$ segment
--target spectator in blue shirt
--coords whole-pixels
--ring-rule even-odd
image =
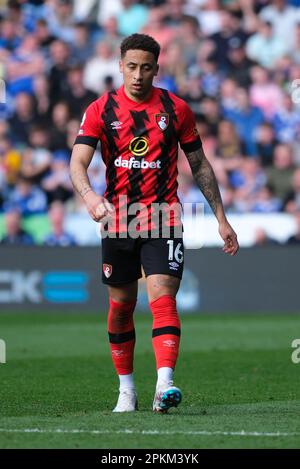
[[[69,246],[73,246],[77,244],[75,238],[71,235],[65,231],[64,226],[65,215],[64,206],[60,201],[56,201],[51,204],[48,216],[52,227],[52,232],[46,238],[44,242],[45,246],[59,246],[64,247]]]
[[[237,93],[237,107],[234,109],[224,109],[224,118],[232,122],[233,122],[240,137],[245,146],[245,151],[248,156],[254,156],[257,154],[256,135],[257,129],[264,121],[264,117],[262,111],[258,107],[250,106],[248,92],[242,88],[238,88]]]
[[[22,219],[21,218],[21,212],[17,209],[12,206],[7,209],[5,214],[5,218],[6,234],[0,242],[1,245],[25,245],[29,246],[34,244],[33,237],[28,233],[22,229],[21,224]]]
[[[282,204],[281,200],[274,195],[273,189],[271,185],[267,184],[258,191],[256,199],[252,207],[252,212],[257,213],[273,213],[278,212],[282,209]]]
[[[31,181],[20,175],[18,182],[10,195],[8,203],[18,207],[22,215],[25,216],[45,213],[47,208],[47,199],[45,193],[39,187],[32,184]],[[6,209],[6,205],[4,203],[4,210]]]
[[[275,130],[276,136],[280,142],[287,143],[293,143],[298,137],[300,133],[300,116],[299,111],[293,102],[289,94],[285,94],[283,100],[281,108],[274,116],[273,125]]]
[[[13,51],[21,44],[22,40],[19,35],[14,23],[11,19],[7,18],[2,21],[1,27],[0,42],[0,48],[3,48],[8,50],[9,51]]]

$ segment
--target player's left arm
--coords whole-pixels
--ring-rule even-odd
[[[239,246],[237,239],[237,235],[229,223],[226,217],[218,185],[217,180],[212,167],[206,157],[203,150],[201,140],[197,129],[194,115],[191,109],[183,100],[178,102],[178,130],[179,142],[188,160],[195,180],[198,186],[207,200],[219,223],[219,232],[224,242],[223,252],[233,255],[237,253]]]
[[[190,152],[184,151],[191,168],[193,176],[199,188],[207,200],[219,223],[219,232],[224,242],[223,251],[231,255],[235,255],[239,248],[237,237],[235,232],[229,223],[226,217],[216,177],[212,167],[205,155],[202,146],[198,149]]]

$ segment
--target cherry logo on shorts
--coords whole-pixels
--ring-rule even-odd
[[[112,265],[107,264],[103,264],[103,272],[106,278],[109,278],[112,274]]]

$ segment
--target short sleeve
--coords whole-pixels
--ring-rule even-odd
[[[79,132],[77,137],[74,144],[85,144],[96,148],[101,135],[101,123],[99,114],[99,110],[97,105],[97,101],[95,101],[89,105],[84,114],[81,123]]]
[[[197,150],[201,148],[202,146],[201,140],[198,131],[196,127],[196,123],[194,115],[192,111],[188,105],[184,101],[181,107],[180,105],[179,122],[179,142],[181,147],[184,152],[192,152]]]

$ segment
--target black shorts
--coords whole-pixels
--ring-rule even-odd
[[[182,235],[181,237],[159,238],[139,238],[135,239],[129,238],[124,239],[107,237],[102,239],[102,280],[104,284],[113,285],[130,283],[142,277],[141,267],[143,267],[146,276],[154,274],[165,274],[174,276],[182,279],[184,260],[184,249]]]

